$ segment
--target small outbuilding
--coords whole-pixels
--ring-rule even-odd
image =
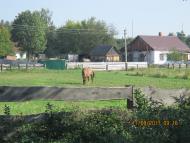
[[[120,60],[120,56],[115,47],[108,45],[100,45],[102,46],[98,46],[91,50],[90,54],[90,58],[92,62],[119,62]]]

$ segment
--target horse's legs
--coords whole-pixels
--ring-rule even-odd
[[[86,79],[83,79],[83,85],[87,84],[86,83]]]
[[[93,71],[92,72],[90,76],[91,76],[91,79],[92,83],[93,83],[95,75]]]
[[[93,84],[93,82],[94,76],[92,75],[91,74],[91,80]]]
[[[87,84],[86,83],[86,77],[83,77],[83,85]]]
[[[87,78],[89,83],[89,76]]]

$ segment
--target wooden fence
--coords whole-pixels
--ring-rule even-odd
[[[182,69],[186,68],[184,69],[190,68],[190,64],[182,64],[175,63],[171,64],[165,64],[159,65],[155,65],[151,64],[153,65],[148,65],[148,67],[153,67],[153,68],[157,67],[158,68],[162,68],[175,69],[179,69],[184,68]]]
[[[107,87],[102,88],[98,87],[93,87],[85,88],[87,87],[82,88],[78,88],[48,87],[38,87],[40,86],[34,87],[36,86],[30,87],[20,87],[4,86],[0,86],[0,102],[4,102],[9,101],[7,102],[15,101],[13,102],[20,101],[25,101],[42,99],[45,100],[54,100],[75,101],[91,101],[112,100],[118,100],[122,99],[127,100],[127,107],[129,108],[133,108],[134,104],[133,89],[134,91],[133,86],[123,87],[117,87],[109,88],[111,87],[105,88]]]
[[[45,68],[45,65],[43,64],[0,64],[0,69],[1,73],[3,70],[7,70],[18,69],[18,70],[22,69],[26,69],[41,68]]]
[[[171,64],[155,65],[147,64],[147,62],[69,62],[67,63],[66,64],[66,68],[69,69],[74,69],[86,67],[89,67],[95,70],[125,70],[133,68],[135,69],[142,68],[150,68],[148,67],[157,68],[168,68],[173,69],[190,68],[190,64]],[[31,64],[32,63],[28,64],[26,63],[24,64],[0,64],[0,71],[6,70],[19,69],[17,70],[24,69],[42,68],[46,68],[46,65],[44,64],[35,63]]]
[[[89,67],[95,70],[126,70],[132,68],[147,68],[148,66],[147,62],[68,62],[67,65],[67,69],[73,69],[80,68]]]

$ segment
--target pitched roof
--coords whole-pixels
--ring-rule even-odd
[[[102,46],[98,46],[92,49],[90,53],[90,55],[97,56],[105,56],[109,51],[112,47],[113,46],[107,45],[100,45]]]
[[[179,39],[178,37],[174,36],[144,36],[140,35],[142,36],[138,36],[142,39],[151,47],[155,50],[160,51],[168,51],[175,50],[183,52],[190,52],[190,48]]]

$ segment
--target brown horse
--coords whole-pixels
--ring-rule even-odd
[[[91,77],[92,84],[95,76],[95,75],[94,71],[90,68],[89,67],[87,68],[83,68],[82,71],[83,85],[86,84],[86,80],[90,81],[89,80]]]

